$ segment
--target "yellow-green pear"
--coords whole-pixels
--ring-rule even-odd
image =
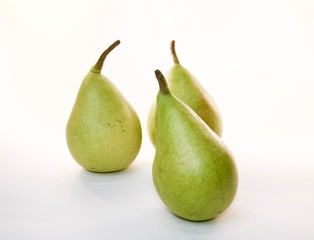
[[[120,43],[119,39],[106,50],[102,54],[97,62],[90,70],[84,79],[81,85],[66,127],[66,139],[69,150],[75,160],[84,168],[90,171],[97,172],[110,172],[122,170],[128,167],[135,159],[140,149],[142,140],[142,134],[140,122],[137,114],[131,105],[112,82],[106,77],[101,74],[103,63],[108,54]]]
[[[167,77],[168,86],[172,93],[186,104],[195,111],[211,129],[219,136],[221,136],[223,127],[222,120],[217,106],[213,99],[204,88],[196,78],[185,68],[181,65],[176,53],[175,46],[175,41],[172,41],[170,47],[174,63],[173,67],[169,71]],[[156,103],[153,103],[149,112],[148,117],[148,124],[147,129],[152,143],[155,144],[155,116]]]
[[[157,96],[155,125],[156,123],[156,142],[155,147],[156,151],[153,164],[153,180],[156,190],[164,204],[176,215],[184,219],[194,221],[203,221],[215,218],[227,209],[233,201],[237,191],[238,179],[237,168],[233,157],[229,149],[223,142],[193,110],[171,93],[168,87],[165,79],[160,71],[156,70],[156,78],[158,79],[160,89]]]

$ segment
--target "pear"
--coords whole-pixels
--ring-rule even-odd
[[[174,39],[171,43],[170,47],[174,63],[174,65],[169,71],[167,76],[168,86],[172,93],[181,100],[185,103],[197,113],[205,122],[218,136],[222,136],[222,130],[223,126],[221,117],[218,108],[216,104],[212,98],[196,78],[185,68],[181,65],[176,53],[175,46],[175,42]],[[148,124],[147,129],[152,143],[155,144],[155,116],[154,118],[156,107],[154,102],[149,112],[148,117]]]
[[[157,96],[156,111],[156,143],[155,147],[156,151],[153,163],[153,180],[156,191],[161,199],[171,212],[183,219],[194,221],[203,221],[215,218],[227,209],[232,203],[237,191],[238,179],[237,168],[233,157],[230,151],[220,138],[205,123],[193,110],[171,93],[168,87],[165,79],[160,71],[156,69],[155,73],[158,80],[160,89]]]
[[[142,133],[140,121],[138,115],[130,104],[113,83],[106,77],[101,74],[103,63],[108,54],[117,46],[121,43],[117,39],[108,49],[104,51],[95,65],[90,70],[84,79],[81,85],[66,127],[66,138],[68,147],[71,154],[78,164],[87,170],[95,172],[110,172],[122,170],[128,167],[135,159],[140,149],[142,140]]]

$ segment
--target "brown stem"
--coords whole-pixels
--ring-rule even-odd
[[[165,77],[163,75],[160,70],[156,69],[158,70],[155,70],[155,75],[158,81],[160,90],[161,93],[168,94],[170,93]]]
[[[174,63],[176,64],[180,64],[180,62],[177,56],[175,48],[175,41],[173,40],[171,41],[171,45],[170,47]]]
[[[104,61],[109,53],[117,46],[120,44],[120,40],[117,40],[112,44],[102,53],[97,62],[94,66],[93,70],[96,72],[100,72],[103,66]]]

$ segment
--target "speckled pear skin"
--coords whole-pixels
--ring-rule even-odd
[[[205,123],[193,110],[175,96],[168,90],[161,86],[157,96],[156,113],[156,151],[153,166],[153,179],[156,190],[164,204],[176,215],[184,219],[194,221],[203,221],[215,218],[225,211],[229,207],[233,201],[237,192],[238,180],[237,168],[233,157],[229,149],[223,142]],[[161,74],[160,72],[155,75]]]
[[[175,43],[173,40],[171,43],[171,50],[174,60],[174,64],[172,68],[168,71],[167,78],[168,86],[172,93],[174,95],[190,107],[218,136],[222,136],[223,129],[223,125],[221,116],[217,106],[213,99],[206,90],[200,83],[193,75],[193,74],[181,65],[175,51]],[[155,116],[155,103],[153,103],[149,112],[148,117],[148,123],[147,127],[150,139],[153,145],[155,145]]]
[[[95,172],[110,172],[123,170],[129,166],[135,159],[140,149],[142,140],[142,134],[140,121],[137,114],[131,105],[112,82],[106,77],[101,74],[101,69],[98,69],[94,66],[85,77],[81,85],[66,127],[66,138],[68,147],[71,154],[78,164],[87,170]]]

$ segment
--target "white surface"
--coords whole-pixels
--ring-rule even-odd
[[[138,159],[125,171],[108,174],[96,174],[85,171],[72,162],[65,152],[56,154],[51,150],[31,153],[26,149],[14,153],[12,148],[11,155],[6,157],[0,173],[1,190],[0,223],[1,228],[0,235],[1,239],[88,239],[164,239],[265,239],[313,239],[314,234],[312,217],[314,213],[312,205],[314,200],[313,187],[314,178],[313,167],[309,168],[302,167],[297,164],[293,166],[282,163],[276,163],[276,158],[266,164],[258,163],[239,155],[239,159],[245,164],[240,165],[240,185],[237,197],[230,209],[222,216],[214,221],[198,223],[190,222],[175,217],[164,208],[154,190],[151,177],[151,163]],[[262,161],[266,159],[253,159]]]
[[[314,69],[314,1],[280,0],[266,1],[167,1],[163,0],[155,1],[64,1],[12,0],[0,2],[0,198],[0,239],[146,239],[313,239],[314,191],[314,113],[313,109]],[[239,170],[240,180],[239,190],[235,201],[227,213],[215,221],[199,223],[188,222],[175,217],[164,208],[153,188],[151,177],[151,166],[155,152],[148,139],[146,129],[146,115],[157,91],[157,84],[153,72],[157,67],[165,73],[172,64],[169,48],[171,39],[177,40],[177,52],[182,64],[196,76],[216,101],[221,111],[224,123],[224,139],[235,156]],[[116,39],[121,39],[121,45],[107,58],[103,73],[113,81],[130,101],[140,116],[143,128],[143,144],[138,159],[125,171],[112,174],[92,174],[81,169],[70,156],[65,143],[65,125],[82,79],[103,50]]]

